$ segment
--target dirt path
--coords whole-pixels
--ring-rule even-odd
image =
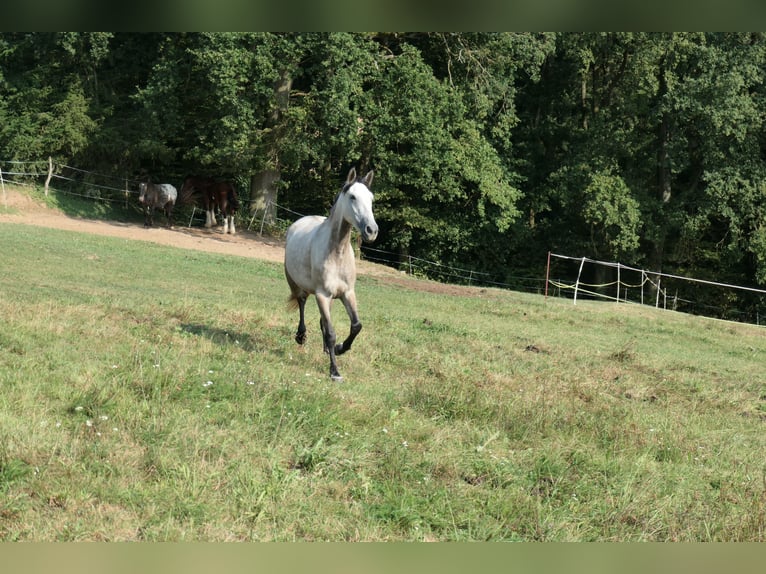
[[[147,241],[169,246],[266,260],[281,263],[285,254],[283,244],[279,241],[241,229],[234,235],[223,235],[219,228],[212,230],[201,228],[176,227],[172,229],[161,227],[147,229],[137,224],[85,219],[67,216],[36,201],[22,191],[6,187],[4,196],[0,196],[0,223],[9,223],[23,225],[32,225],[135,240]],[[388,267],[361,260],[358,265],[358,274],[379,277],[390,283],[397,284],[407,288],[437,293],[478,296],[486,293],[485,289],[451,285],[413,278]]]

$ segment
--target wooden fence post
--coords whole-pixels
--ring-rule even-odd
[[[45,184],[45,196],[48,197],[49,183],[52,177],[53,169],[52,158],[50,155],[48,161],[49,165],[47,178]]]
[[[0,186],[2,186],[3,198],[4,206],[7,212],[8,207],[7,202],[6,192],[2,175],[2,169],[0,169]]]
[[[548,294],[549,279],[550,271],[550,265],[551,253],[549,250],[548,252],[546,270],[545,292],[545,297],[547,300]]]
[[[620,291],[621,279],[620,272],[621,266],[619,262],[617,264],[617,294],[616,303],[619,303],[620,299]]]
[[[577,297],[579,288],[579,284],[582,271],[586,258],[582,257],[575,286],[573,304],[576,305]]]

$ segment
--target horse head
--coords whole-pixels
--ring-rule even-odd
[[[147,186],[148,188],[147,183],[143,182],[142,181],[139,185],[139,193],[138,202],[143,205],[146,199]]]
[[[352,166],[341,194],[343,198],[343,218],[359,231],[364,241],[371,242],[376,239],[378,232],[378,226],[375,220],[372,207],[373,195],[370,189],[374,173],[371,169],[363,178],[357,180],[356,171]]]

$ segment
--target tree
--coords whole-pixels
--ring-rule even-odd
[[[92,97],[93,70],[106,54],[105,45],[110,35],[97,33],[3,33],[0,42],[0,67],[3,71],[0,104],[0,149],[5,157],[16,159],[40,158],[51,156],[58,161],[70,158],[85,148],[98,123],[89,115]]]

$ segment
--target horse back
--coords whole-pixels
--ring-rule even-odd
[[[160,203],[163,205],[171,204],[175,204],[178,194],[176,188],[171,184],[158,184],[159,192]]]

